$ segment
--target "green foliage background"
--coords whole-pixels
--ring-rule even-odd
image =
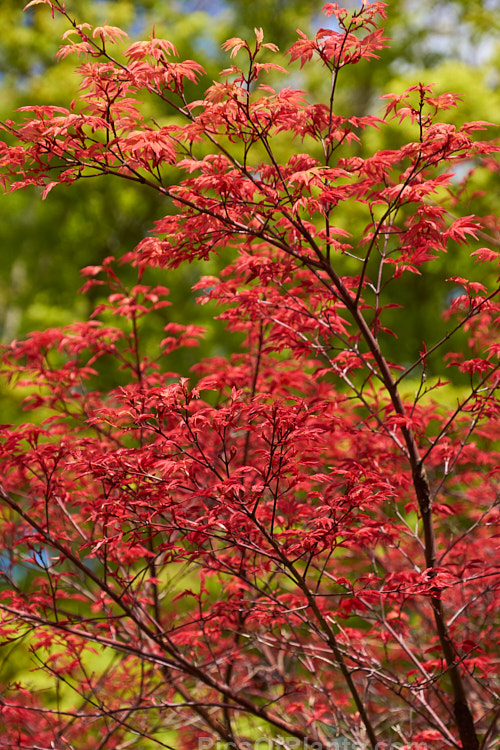
[[[0,245],[2,256],[0,279],[0,338],[5,342],[25,336],[30,331],[66,324],[86,316],[96,300],[76,293],[81,284],[79,269],[111,255],[118,258],[133,248],[168,209],[157,195],[123,182],[98,179],[80,181],[70,188],[57,186],[43,203],[36,189],[4,196],[0,205]],[[498,123],[500,116],[499,70],[500,66],[500,20],[493,0],[395,0],[389,3],[385,34],[394,40],[379,60],[345,69],[338,82],[337,111],[342,115],[381,114],[380,94],[401,90],[420,81],[435,83],[437,92],[452,90],[464,96],[463,106],[446,114],[453,123],[480,119]],[[308,33],[333,22],[321,15],[322,0],[179,0],[68,0],[67,5],[75,19],[93,24],[107,23],[126,29],[132,39],[148,37],[154,25],[156,35],[172,39],[183,59],[196,59],[206,67],[207,75],[193,95],[198,97],[228,62],[219,45],[230,36],[253,37],[253,27],[263,27],[267,41],[276,42],[284,53],[296,37],[297,27]],[[23,13],[19,0],[3,0],[0,6],[0,26],[4,31],[0,43],[0,119],[10,118],[17,107],[38,103],[67,105],[78,88],[74,57],[55,65],[54,57],[68,21],[52,16],[45,5],[34,6]],[[455,248],[450,256],[432,265],[431,274],[420,277],[409,274],[400,294],[407,308],[392,315],[404,316],[404,337],[386,343],[394,360],[410,363],[425,338],[433,341],[446,327],[438,321],[453,288],[442,282],[452,272],[481,280],[463,248]],[[185,374],[200,355],[223,354],[236,345],[211,318],[211,311],[197,306],[190,288],[200,275],[218,271],[214,260],[209,268],[187,267],[174,272],[155,271],[147,280],[170,287],[172,305],[164,314],[177,322],[208,325],[207,337],[200,350],[183,350],[174,354],[168,368]],[[476,196],[470,189],[461,198],[461,213],[494,214],[499,176],[482,168],[475,177]],[[359,153],[398,146],[403,135],[413,140],[417,135],[394,124],[377,136],[370,134]],[[308,90],[318,99],[328,85],[320,65],[307,77],[294,65],[286,84]],[[366,224],[366,217],[340,210],[336,221],[355,234]],[[147,102],[149,116],[164,119],[169,114],[161,110],[161,102]],[[286,148],[303,151],[307,144],[295,143]],[[14,414],[18,406],[4,407]],[[436,361],[434,375],[442,366]],[[482,238],[475,246],[488,244]]]

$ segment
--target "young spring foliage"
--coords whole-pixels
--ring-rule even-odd
[[[32,0],[67,18],[69,26],[59,57],[77,56],[81,95],[67,107],[31,106],[3,125],[2,182],[7,191],[35,187],[50,201],[50,190],[98,175],[120,178],[165,197],[165,214],[138,246],[81,271],[98,304],[90,320],[33,334],[6,347],[3,370],[14,386],[26,390],[26,422],[2,427],[0,640],[12,659],[31,652],[31,663],[4,686],[1,702],[1,743],[12,748],[215,747],[245,748],[262,739],[281,747],[331,748],[336,738],[358,748],[382,748],[394,742],[415,748],[493,749],[499,715],[496,618],[498,606],[498,377],[498,235],[491,217],[462,215],[455,168],[495,169],[498,146],[487,138],[485,121],[452,126],[442,116],[459,98],[421,83],[385,97],[383,117],[338,114],[334,97],[346,65],[374,65],[387,43],[380,25],[387,5],[366,2],[354,13],[329,2],[323,9],[330,22],[311,39],[301,33],[285,59],[257,28],[254,40],[228,39],[229,64],[200,100],[189,99],[189,84],[205,75],[196,61],[178,61],[173,43],[156,37],[123,48],[124,34],[117,28],[76,23],[60,0]],[[390,335],[405,337],[404,327],[389,331],[384,316],[395,308],[394,293],[442,257],[453,242],[477,261],[482,284],[449,267],[448,331],[444,339],[425,341],[413,362],[388,361],[384,344]],[[193,290],[243,341],[237,354],[200,361],[188,378],[171,372],[172,352],[196,345],[204,329],[175,319],[166,286],[146,284],[149,268],[159,268],[167,285],[170,268],[217,255],[221,274],[199,278]],[[285,75],[298,66],[323,65],[325,84],[322,101],[286,85]],[[413,139],[394,149],[365,153],[368,136],[391,123],[411,125]],[[454,391],[427,372],[431,356],[460,372],[466,385]],[[143,345],[141,332],[148,319],[164,320],[155,350]],[[147,120],[149,97],[164,102],[164,121]],[[135,267],[138,281],[131,289],[120,280],[120,263]],[[103,393],[101,375],[112,371],[117,385]],[[465,330],[467,347],[454,352],[453,341]]]

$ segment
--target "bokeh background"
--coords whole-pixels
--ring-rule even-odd
[[[40,189],[23,190],[3,197],[0,206],[0,338],[4,344],[31,331],[67,324],[86,317],[97,298],[78,294],[82,281],[78,270],[111,255],[118,258],[131,250],[169,209],[159,196],[123,181],[98,178],[55,188],[43,202]],[[437,93],[452,90],[464,97],[461,107],[444,113],[449,122],[477,120],[500,122],[500,10],[497,0],[394,0],[388,3],[386,35],[394,40],[378,61],[365,62],[342,71],[337,91],[337,112],[342,115],[383,114],[381,95],[421,82],[435,84]],[[254,27],[263,27],[266,40],[277,43],[284,54],[295,39],[297,28],[309,33],[335,22],[321,14],[322,0],[144,0],[67,0],[66,5],[76,20],[98,25],[106,22],[125,29],[132,39],[145,38],[153,32],[174,42],[182,59],[195,59],[203,64],[208,75],[187,93],[196,99],[227,64],[227,54],[221,50],[221,43],[232,35],[252,39]],[[3,0],[0,6],[0,119],[7,120],[18,107],[40,103],[67,106],[79,88],[74,55],[57,64],[54,58],[69,23],[40,3],[23,12],[23,1]],[[454,291],[442,281],[451,273],[480,279],[481,268],[474,268],[467,249],[451,247],[449,256],[432,265],[432,270],[423,277],[408,275],[406,285],[398,284],[405,311],[394,311],[404,335],[387,342],[391,357],[405,365],[412,361],[424,339],[432,341],[446,329],[440,317]],[[187,266],[174,272],[155,270],[147,280],[170,287],[172,305],[157,322],[160,327],[170,320],[207,326],[207,335],[200,350],[179,350],[169,368],[186,375],[199,356],[227,354],[238,340],[222,334],[222,327],[212,320],[214,310],[197,305],[191,287],[202,274],[217,273],[217,260],[210,261],[209,267]],[[498,215],[498,171],[479,168],[471,185],[464,189],[461,182],[472,165],[464,164],[455,177],[459,214]],[[319,101],[329,85],[321,65],[302,72],[294,65],[287,80],[277,82],[310,91]],[[361,156],[380,148],[396,148],[404,138],[414,139],[409,126],[395,124],[378,135],[371,134],[357,149]],[[340,210],[337,221],[355,234],[357,222],[361,231],[367,218]],[[171,116],[162,103],[150,99],[143,105],[150,119],[164,120]],[[3,391],[4,422],[14,420],[19,405]],[[157,339],[157,332],[145,330],[144,339]],[[490,243],[480,235],[473,248]],[[435,361],[433,374],[438,375],[443,362]],[[290,151],[303,149],[302,143],[289,144]],[[171,179],[174,183],[178,176],[172,169]]]

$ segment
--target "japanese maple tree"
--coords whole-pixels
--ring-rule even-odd
[[[461,197],[476,171],[496,168],[497,145],[483,134],[485,121],[452,126],[443,115],[459,98],[422,83],[385,98],[385,117],[338,114],[335,97],[345,65],[372,64],[388,42],[380,28],[387,5],[365,2],[353,13],[329,2],[323,9],[331,25],[309,38],[301,32],[285,59],[257,28],[254,40],[228,39],[229,66],[198,101],[189,98],[189,85],[205,75],[196,61],[177,61],[174,43],[155,37],[127,46],[122,30],[76,22],[62,0],[31,0],[67,17],[69,28],[59,54],[79,56],[80,97],[67,108],[34,105],[3,125],[2,180],[7,191],[34,187],[46,198],[54,187],[99,175],[118,177],[165,197],[165,214],[138,246],[81,271],[98,304],[89,320],[39,332],[5,347],[4,374],[23,393],[32,421],[2,426],[0,638],[9,659],[32,659],[2,686],[0,746],[15,748],[250,748],[388,748],[495,748],[500,711],[498,674],[498,438],[498,229],[493,217],[463,215]],[[464,278],[462,268],[448,268],[442,284],[449,289],[446,336],[422,343],[412,363],[387,359],[388,336],[405,337],[404,325],[397,329],[395,294],[456,245],[477,261],[477,278]],[[199,278],[194,292],[242,343],[236,354],[200,361],[189,374],[170,371],[178,348],[195,346],[205,330],[176,319],[168,301],[169,273],[179,265],[215,257],[221,273]],[[280,81],[293,66],[323,65],[325,86],[320,102]],[[375,130],[401,124],[400,146],[367,154]],[[457,387],[433,375],[431,362],[458,372]],[[164,120],[147,119],[149,97],[163,101]],[[144,342],[143,330],[162,321],[155,346]],[[124,282],[123,264],[135,268],[135,284]]]

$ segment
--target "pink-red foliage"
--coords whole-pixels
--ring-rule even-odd
[[[460,748],[474,750],[494,748],[499,711],[497,670],[498,542],[498,287],[448,274],[461,293],[450,300],[447,340],[426,342],[414,363],[389,362],[384,350],[385,311],[396,307],[391,290],[420,274],[454,241],[468,254],[470,237],[497,244],[488,219],[450,213],[454,163],[492,164],[497,145],[474,136],[488,125],[480,122],[457,127],[440,122],[440,112],[457,105],[457,97],[421,84],[387,98],[386,116],[340,117],[333,104],[341,67],[374,58],[387,44],[378,24],[387,8],[377,1],[352,14],[330,2],[324,12],[336,18],[337,30],[321,29],[311,40],[301,33],[288,55],[303,66],[320,63],[333,75],[324,102],[311,103],[305,92],[260,84],[265,72],[287,72],[269,59],[278,50],[257,30],[254,44],[234,37],[225,44],[233,63],[197,102],[189,100],[184,87],[204,74],[197,62],[176,60],[173,43],[153,37],[111,57],[108,47],[125,39],[120,29],[72,23],[59,56],[80,55],[81,97],[72,107],[25,106],[20,121],[3,123],[12,145],[1,144],[2,182],[7,191],[38,185],[44,199],[54,186],[94,175],[116,175],[162,194],[173,208],[123,261],[137,268],[137,284],[127,289],[113,257],[84,269],[85,289],[109,290],[89,321],[35,333],[6,347],[3,369],[14,385],[28,389],[25,406],[36,422],[2,426],[0,631],[3,645],[24,642],[44,680],[24,678],[3,687],[0,745],[15,748],[207,747],[218,740],[235,749],[274,737],[279,746],[327,748],[342,740],[354,747]],[[221,274],[203,277],[194,287],[202,304],[212,300],[227,328],[245,337],[239,353],[198,362],[190,380],[169,371],[167,356],[180,347],[196,346],[204,329],[168,318],[154,351],[141,345],[142,320],[167,308],[168,288],[144,283],[148,267],[169,268],[219,254]],[[451,400],[443,382],[427,381],[427,358],[462,329],[468,331],[468,348],[448,355],[447,364],[468,375],[470,386]],[[359,156],[365,131],[383,128],[389,120],[411,122],[416,137],[399,148]],[[144,120],[139,94],[160,98],[177,117],[161,125]],[[335,221],[353,206],[366,217],[365,228],[348,232]],[[490,246],[471,252],[486,270],[498,267],[499,253]],[[121,384],[102,393],[97,385],[112,363]],[[42,0],[53,10],[70,18],[59,0]],[[173,165],[185,176],[173,187],[168,176]]]

